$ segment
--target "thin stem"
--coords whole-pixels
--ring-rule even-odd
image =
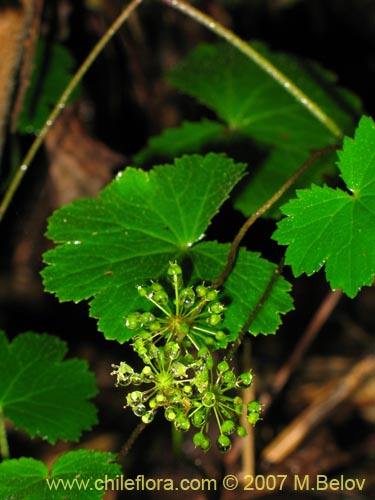
[[[117,458],[119,463],[123,465],[124,465],[124,461],[126,457],[130,451],[135,442],[138,438],[145,428],[147,424],[140,422],[133,431],[129,437],[120,451]]]
[[[307,169],[313,162],[321,156],[330,152],[340,149],[341,146],[335,145],[314,152],[304,164],[286,181],[272,197],[268,200],[253,214],[249,217],[240,229],[233,241],[228,254],[226,265],[221,273],[212,284],[212,288],[219,288],[228,276],[233,267],[239,246],[242,240],[251,226],[255,223],[256,220],[260,217],[273,205],[278,201],[281,197],[296,181]]]
[[[183,434],[182,432],[177,430],[174,425],[171,425],[172,446],[173,451],[176,458],[181,458],[182,454],[183,440]]]
[[[45,137],[53,124],[65,106],[69,98],[76,87],[93,63],[103,49],[135,9],[136,9],[143,0],[132,0],[126,8],[122,12],[94,47],[77,71],[60,97],[57,103],[48,117],[43,127],[35,139],[23,160],[21,165],[12,180],[0,205],[0,222],[3,218],[5,213],[8,208],[13,197],[37,152],[42,144]]]
[[[243,412],[241,416],[241,423],[245,428],[247,433],[242,444],[242,469],[241,473],[243,482],[247,482],[246,478],[255,475],[255,444],[254,427],[248,423],[246,412]],[[250,369],[251,361],[251,348],[250,339],[246,338],[243,345],[242,361],[242,369],[247,372]],[[250,386],[242,390],[242,397],[243,401],[251,401],[255,399],[255,393],[254,380]]]
[[[286,363],[281,367],[275,376],[273,384],[269,393],[262,396],[261,402],[264,407],[264,412],[268,410],[272,402],[273,397],[282,391],[289,379],[291,375],[301,361],[306,351],[316,337],[338,303],[343,294],[341,290],[334,291],[330,291],[323,300],[299,341],[297,343]]]
[[[347,374],[338,378],[338,380],[330,381],[322,387],[310,405],[295,418],[262,452],[262,458],[269,463],[279,463],[284,461],[314,429],[326,419],[333,411],[353,394],[360,387],[364,385],[367,379],[373,376],[373,372],[375,361],[375,355],[369,355],[357,362]]]
[[[260,67],[284,88],[288,92],[319,121],[339,139],[343,136],[343,132],[334,120],[331,119],[321,108],[318,104],[311,99],[285,75],[280,71],[268,60],[248,44],[215,20],[189,4],[183,0],[160,0],[161,2],[182,12],[207,28],[225,40],[244,54]]]
[[[9,447],[8,443],[6,430],[5,425],[5,420],[2,408],[0,406],[0,456],[4,459],[8,459],[10,456]]]
[[[279,264],[273,273],[262,295],[252,311],[249,316],[242,328],[238,337],[233,344],[226,357],[225,357],[227,361],[231,361],[242,342],[244,337],[248,331],[255,318],[260,311],[263,307],[267,300],[270,294],[275,283],[281,274],[283,269],[284,263],[284,258],[282,258],[279,263]]]

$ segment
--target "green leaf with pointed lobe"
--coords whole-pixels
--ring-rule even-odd
[[[95,406],[87,400],[95,395],[97,391],[94,376],[88,369],[87,363],[83,360],[73,359],[63,360],[66,353],[66,343],[55,337],[28,332],[18,335],[10,344],[4,333],[0,331],[0,407],[6,418],[10,419],[16,427],[25,429],[31,437],[40,436],[53,444],[57,439],[70,440],[78,440],[83,430],[88,430],[97,422]]]
[[[297,101],[289,92],[254,62],[237,50],[227,44],[202,44],[193,50],[187,57],[170,72],[169,79],[179,89],[191,95],[210,108],[233,130],[239,130],[252,139],[264,144],[285,148],[296,146],[300,148],[323,147],[329,142],[336,141],[341,137],[334,137],[331,131],[305,108],[305,103]],[[289,54],[272,52],[262,43],[252,42],[251,46],[281,71],[344,130],[352,129],[352,114],[359,105],[352,95],[334,86],[335,78],[333,74],[308,61],[303,61]]]
[[[372,285],[375,274],[375,123],[370,117],[362,117],[356,131],[354,139],[345,137],[342,151],[338,152],[339,160],[337,164],[349,192],[339,189],[333,189],[327,186],[320,187],[313,185],[310,189],[297,191],[297,197],[282,207],[285,218],[279,222],[278,228],[272,237],[280,244],[287,245],[286,262],[292,266],[293,273],[297,276],[304,272],[309,275],[316,273],[324,264],[327,279],[334,290],[340,288],[350,297],[354,297],[363,285]]]
[[[51,470],[43,463],[32,458],[9,459],[0,464],[0,499],[7,500],[97,500],[103,498],[105,491],[104,479],[108,479],[107,487],[112,485],[110,480],[120,476],[121,468],[115,461],[115,454],[83,449],[75,451],[71,451],[59,457],[53,464]]]
[[[216,134],[211,119],[209,125],[186,123],[177,129],[166,130],[159,136],[153,137],[148,145],[137,157],[139,161],[162,152],[165,157],[183,153],[197,151],[208,144],[239,139],[239,135],[256,145],[264,153],[259,161],[249,156],[250,175],[235,199],[235,207],[247,216],[254,212],[275,193],[288,178],[309,158],[312,149],[318,149],[339,141],[341,137],[336,136],[276,81],[246,56],[227,44],[202,44],[195,49],[169,73],[171,83],[214,111],[220,120]],[[273,52],[260,42],[252,42],[252,47],[279,69],[330,117],[345,132],[351,132],[360,106],[358,100],[347,91],[336,86],[336,77],[316,64],[282,52]],[[299,180],[297,187],[307,187],[313,182],[321,183],[323,175],[335,171],[329,157],[320,159],[310,171]],[[266,215],[279,216],[280,201]]]
[[[99,198],[79,200],[55,212],[49,221],[48,236],[60,245],[46,253],[44,259],[48,265],[43,271],[46,290],[56,293],[60,300],[80,300],[91,299],[90,314],[99,319],[99,328],[107,338],[123,342],[132,337],[134,333],[126,328],[125,321],[128,312],[145,306],[145,302],[136,292],[136,285],[151,279],[157,279],[165,274],[169,260],[188,261],[193,262],[193,274],[197,258],[206,263],[196,277],[211,281],[224,265],[229,247],[210,242],[213,258],[209,259],[206,248],[208,244],[200,242],[211,220],[243,174],[245,166],[234,162],[225,156],[212,153],[206,156],[192,155],[176,159],[174,165],[158,166],[149,172],[128,168],[100,193]],[[275,266],[256,256],[259,266],[264,266],[264,272],[247,276],[247,290],[240,283],[239,276],[247,272],[249,262],[246,258],[243,265],[239,261],[237,271],[238,279],[232,285],[233,316],[238,315],[236,321],[232,321],[234,338],[238,333],[240,321],[244,322],[251,309],[245,310],[244,301],[251,306],[259,295],[259,289],[266,288],[270,269]],[[274,310],[263,319],[264,323],[269,322],[263,333],[274,331],[279,321],[279,311]],[[279,292],[286,297],[280,312],[285,312],[292,307],[287,285],[279,282]],[[233,291],[238,281],[238,293]],[[239,293],[246,297],[241,302]],[[260,312],[258,322],[263,320]]]

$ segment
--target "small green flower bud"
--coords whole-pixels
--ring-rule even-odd
[[[210,391],[206,391],[208,392],[205,392],[202,398],[202,404],[206,407],[212,407],[215,405],[216,401],[216,397],[214,393]]]
[[[251,412],[259,413],[261,410],[261,406],[259,402],[255,400],[248,403],[247,408],[248,413],[253,413]]]
[[[168,342],[165,346],[165,353],[168,358],[173,360],[178,358],[180,354],[180,349],[179,345],[175,342]]]
[[[205,343],[207,346],[211,346],[215,345],[215,341],[214,339],[210,337],[206,337],[205,339]]]
[[[178,276],[182,275],[182,270],[180,266],[175,262],[170,262],[169,265],[167,272],[168,275],[171,276]]]
[[[155,379],[155,377],[150,366],[144,366],[143,370],[142,368],[141,376],[144,382],[150,382]]]
[[[224,373],[222,378],[223,382],[227,387],[231,388],[235,387],[236,381],[236,377],[232,370],[231,370]]]
[[[192,386],[190,385],[184,385],[183,389],[183,393],[188,396],[190,396],[192,394],[193,390]]]
[[[117,377],[117,384],[122,385],[129,385],[131,384],[134,371],[132,367],[124,362],[120,362],[120,366],[114,365],[112,365],[113,368],[117,368],[110,374],[112,375],[116,375]]]
[[[222,313],[225,309],[225,306],[220,302],[216,301],[209,305],[208,310],[211,313],[218,314]]]
[[[218,314],[211,314],[213,315],[209,316],[208,321],[211,326],[216,326],[220,324],[222,320],[221,316]]]
[[[218,294],[218,291],[213,289],[209,290],[208,290],[206,294],[206,299],[209,301],[213,301],[217,298]]]
[[[134,330],[140,327],[141,325],[141,315],[137,312],[132,312],[134,313],[130,313],[126,318],[125,325],[128,329],[133,330]]]
[[[161,350],[153,344],[151,343],[150,342],[147,346],[147,352],[148,356],[152,359],[157,359],[162,360],[163,358],[163,354],[162,350]]]
[[[134,348],[137,352],[140,348],[144,347],[144,340],[141,338],[138,337],[134,340],[133,345]]]
[[[165,395],[162,393],[158,393],[155,398],[156,402],[156,403],[158,406],[162,406],[166,403],[167,399]]]
[[[146,412],[146,406],[143,404],[139,404],[135,406],[134,405],[132,409],[134,414],[139,417],[142,417]]]
[[[232,419],[228,419],[223,422],[221,426],[221,432],[226,435],[230,435],[231,434],[236,430],[236,426],[234,421]]]
[[[187,376],[186,371],[187,371],[187,367],[185,365],[178,361],[173,361],[172,365],[170,370],[172,375],[177,378],[182,378]]]
[[[151,410],[148,410],[141,418],[143,423],[147,424],[151,423],[154,418],[155,412]]]
[[[154,321],[155,319],[154,315],[150,312],[146,312],[141,315],[141,322],[144,324],[150,323]]]
[[[257,423],[260,418],[260,417],[259,413],[255,412],[251,412],[250,414],[249,412],[247,419],[249,423],[249,424],[254,425]]]
[[[170,421],[174,421],[176,419],[177,415],[177,414],[176,410],[172,407],[167,407],[164,413],[166,420]]]
[[[204,409],[200,409],[196,411],[195,411],[192,416],[191,419],[194,426],[199,428],[203,426],[206,421],[207,417],[207,414],[205,410]]]
[[[217,373],[219,374],[225,372],[229,370],[229,365],[227,361],[223,360],[217,364]]]
[[[192,288],[190,286],[189,288],[185,288],[181,290],[180,295],[180,304],[185,306],[185,307],[189,308],[194,304],[195,300],[195,294]]]
[[[193,442],[195,446],[200,448],[204,451],[208,451],[211,445],[210,439],[201,432],[199,432],[193,435]]]
[[[184,322],[181,322],[180,327],[179,325],[179,330],[180,334],[184,335],[184,336],[188,334],[189,332],[189,327],[188,323]]]
[[[155,398],[151,398],[148,402],[149,406],[152,410],[155,410],[157,407],[158,406]]]
[[[218,342],[222,342],[227,340],[227,336],[224,331],[217,331],[219,332],[215,332],[215,338]]]
[[[199,297],[204,298],[207,292],[207,288],[203,285],[198,285],[196,288],[196,292],[198,296]]]
[[[140,374],[136,373],[135,373],[132,378],[132,384],[136,386],[138,386],[142,384],[143,380],[142,376]]]
[[[164,291],[164,290],[163,286],[159,283],[157,282],[153,282],[150,287],[153,292],[155,292]]]
[[[137,285],[137,290],[140,296],[145,297],[147,294],[147,288],[144,286],[139,285],[138,287]]]
[[[176,419],[174,421],[174,425],[176,429],[177,430],[185,432],[189,430],[190,426],[190,422],[189,419],[184,416],[185,415],[179,414],[181,415],[177,415]]]
[[[239,437],[245,437],[247,436],[247,432],[245,428],[245,427],[240,425],[240,426],[237,427],[237,433]]]
[[[209,355],[205,357],[206,366],[208,370],[212,370],[214,363],[213,357],[210,355]]]
[[[231,439],[227,436],[222,434],[218,436],[217,443],[216,443],[219,450],[219,451],[224,453],[229,451],[231,449],[232,445]]]
[[[140,391],[133,391],[129,393],[126,398],[127,402],[130,406],[133,406],[143,402],[143,393]]]
[[[159,304],[162,305],[167,305],[169,299],[167,293],[163,290],[161,290],[157,292],[156,291],[153,297],[154,301]]]
[[[192,345],[191,341],[186,337],[184,337],[182,341],[182,345],[187,349],[189,349]]]
[[[150,332],[153,333],[159,332],[161,329],[161,325],[159,321],[156,320],[154,321],[148,325],[147,326]]]
[[[240,389],[248,387],[251,385],[253,377],[251,373],[252,372],[243,372],[237,379],[236,384],[236,388]]]

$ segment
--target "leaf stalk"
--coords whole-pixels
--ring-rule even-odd
[[[229,275],[234,265],[240,243],[249,229],[256,221],[259,218],[281,198],[281,197],[311,165],[315,161],[321,156],[330,152],[340,149],[342,147],[338,145],[333,145],[313,152],[303,165],[284,183],[274,195],[270,198],[255,212],[250,216],[239,230],[232,243],[228,255],[226,265],[221,273],[212,284],[212,288],[219,288]]]

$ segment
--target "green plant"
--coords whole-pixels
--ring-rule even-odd
[[[149,145],[135,156],[135,164],[159,161],[172,161],[146,170],[127,167],[95,198],[77,200],[50,216],[47,235],[57,246],[43,255],[46,266],[42,273],[46,291],[56,294],[60,301],[90,301],[90,315],[98,320],[98,327],[108,341],[129,342],[144,365],[138,372],[125,360],[112,368],[118,387],[135,385],[124,394],[124,402],[144,424],[150,424],[159,409],[178,432],[196,428],[192,443],[206,452],[210,448],[209,422],[216,421],[218,448],[224,452],[231,448],[231,435],[245,436],[247,431],[239,420],[244,413],[252,426],[261,418],[261,408],[257,400],[243,400],[239,391],[251,385],[253,376],[251,369],[236,375],[235,355],[245,335],[274,334],[282,322],[281,316],[292,310],[291,285],[282,275],[283,262],[278,265],[239,245],[247,231],[260,216],[281,217],[273,237],[280,245],[287,245],[285,261],[295,275],[314,274],[325,264],[328,283],[333,289],[340,288],[351,298],[364,286],[371,286],[375,273],[374,234],[375,212],[375,126],[372,119],[364,115],[356,126],[361,109],[356,97],[337,86],[333,75],[313,63],[271,51],[262,43],[248,44],[183,1],[166,1],[226,39],[229,44],[207,44],[199,46],[168,74],[171,83],[206,106],[218,118],[185,123],[150,140]],[[92,376],[64,367],[61,342],[28,334],[13,341],[13,357],[2,359],[7,377],[0,381],[0,440],[2,457],[7,458],[8,450],[3,422],[4,415],[31,434],[46,436],[53,443],[57,438],[75,439],[95,422],[92,406],[81,398],[94,395]],[[46,121],[5,196],[0,213],[5,210],[38,147],[75,86],[114,31],[115,27],[98,45],[84,66],[80,69]],[[231,244],[204,239],[206,230],[227,199],[249,219]],[[34,491],[20,483],[25,498],[42,498],[46,468],[36,461],[6,460],[0,466],[0,478],[9,477],[10,470],[23,479],[30,466],[37,481]],[[246,143],[256,162],[256,173],[245,179],[246,165],[224,155],[227,145],[239,140]],[[64,457],[87,464],[82,474],[92,475],[91,457],[101,473],[118,474],[112,455],[92,456],[88,454]],[[41,427],[39,405],[44,402],[39,394],[36,401],[30,380],[46,394],[45,405],[56,423],[64,409],[64,428]],[[335,149],[341,149],[337,166],[348,191],[318,185],[335,172]],[[142,1],[132,1],[116,23],[116,29]],[[0,492],[9,499],[16,484],[5,480]],[[32,410],[37,401],[33,419],[23,411],[26,400]],[[75,396],[77,407],[66,403],[67,391]],[[18,394],[29,388],[22,400],[13,397],[10,387]],[[68,414],[67,408],[80,413],[79,417]],[[47,355],[43,358],[43,346],[48,344]],[[78,371],[81,362],[71,363]],[[82,382],[81,392],[74,381]],[[19,130],[26,131],[23,120]],[[9,348],[3,336],[4,350]],[[233,191],[239,182],[242,189]]]
[[[188,431],[191,425],[199,429],[193,439],[195,445],[206,451],[210,448],[210,440],[207,435],[211,417],[214,416],[219,430],[217,445],[221,451],[228,451],[231,447],[231,441],[228,436],[236,431],[241,436],[246,435],[246,429],[240,424],[239,420],[244,411],[244,403],[239,396],[230,396],[230,390],[250,387],[252,380],[252,372],[244,372],[237,377],[225,359],[220,360],[215,367],[212,351],[220,347],[226,347],[229,336],[220,329],[224,304],[218,300],[218,291],[202,284],[195,287],[184,287],[181,267],[176,263],[170,263],[167,273],[172,282],[173,296],[170,300],[164,288],[159,282],[153,282],[150,287],[139,287],[138,292],[156,307],[161,316],[156,316],[151,312],[133,312],[126,318],[126,326],[135,333],[133,347],[145,365],[140,373],[135,372],[125,361],[115,368],[112,374],[117,376],[117,384],[123,386],[149,384],[153,387],[143,391],[138,389],[127,394],[126,402],[136,416],[141,417],[143,423],[150,423],[159,409],[163,409],[165,418],[173,423],[177,431]],[[260,407],[256,408],[248,401],[248,422],[254,424],[259,416]]]
[[[0,332],[0,452],[3,459],[0,468],[0,492],[1,498],[33,499],[50,498],[51,492],[47,485],[48,480],[68,479],[73,481],[79,470],[83,481],[87,480],[99,469],[113,478],[119,473],[120,469],[115,462],[115,454],[92,452],[86,450],[72,451],[60,457],[54,464],[52,471],[43,463],[31,458],[9,459],[9,448],[4,418],[10,419],[16,429],[24,429],[32,439],[37,436],[53,444],[59,439],[77,441],[84,430],[90,429],[97,422],[95,406],[86,400],[95,396],[97,390],[95,380],[84,361],[75,359],[64,360],[67,350],[64,342],[55,337],[28,332],[19,335],[10,343],[3,332]],[[101,498],[101,491],[90,491],[87,498]],[[62,488],[53,498],[65,498],[65,493]],[[74,494],[71,498],[82,498],[78,489],[73,488]]]

